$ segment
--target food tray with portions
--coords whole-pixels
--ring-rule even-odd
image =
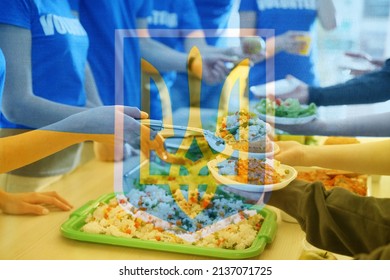
[[[264,250],[267,244],[271,243],[275,236],[277,228],[276,215],[273,211],[267,208],[261,208],[255,205],[251,208],[263,216],[264,219],[260,229],[250,247],[240,250],[204,247],[186,244],[180,244],[163,242],[151,240],[146,240],[135,238],[118,237],[114,236],[95,233],[89,233],[82,231],[82,227],[86,224],[86,218],[102,203],[107,203],[118,194],[112,193],[104,195],[93,201],[88,202],[83,206],[76,210],[70,215],[69,219],[62,224],[61,229],[62,235],[67,238],[84,242],[98,243],[119,246],[138,248],[178,253],[195,255],[226,259],[242,259],[254,257],[260,255]]]

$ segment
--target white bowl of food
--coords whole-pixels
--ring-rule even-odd
[[[280,163],[279,161],[270,159],[258,159],[254,158],[244,159],[232,159],[218,158],[208,162],[208,168],[215,179],[219,182],[229,187],[244,191],[262,193],[281,189],[285,187],[296,178],[297,172],[294,168]]]

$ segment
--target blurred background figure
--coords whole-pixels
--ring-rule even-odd
[[[274,37],[266,34],[269,38],[264,38],[267,43],[267,49],[266,58],[274,58],[274,64],[264,61],[258,63],[250,70],[249,86],[262,84],[276,80],[283,79],[289,74],[293,75],[299,79],[310,85],[315,85],[319,84],[316,70],[317,56],[317,45],[316,22],[318,21],[323,29],[330,30],[336,28],[336,18],[335,9],[332,0],[321,0],[299,1],[295,0],[277,1],[270,0],[266,1],[246,0],[242,0],[239,11],[240,17],[240,27],[244,29],[243,36],[257,35],[262,36],[266,33],[274,32]],[[256,28],[259,34],[249,34],[248,32],[256,32]],[[262,33],[261,29],[265,29]]]
[[[153,5],[152,0],[123,1],[125,0],[112,1],[104,0],[95,1],[79,0],[79,17],[86,30],[91,41],[91,46],[88,58],[91,63],[92,69],[96,79],[100,95],[105,105],[121,104],[129,106],[141,107],[141,58],[143,58],[161,72],[170,71],[187,72],[187,54],[175,50],[151,38],[148,29],[148,18],[151,14]],[[219,82],[226,76],[227,70],[224,64],[225,56],[218,54],[212,57],[203,58],[203,78],[208,82]]]
[[[203,31],[205,35],[205,40],[208,46],[220,48],[233,48],[239,46],[238,35],[239,22],[238,13],[239,0],[218,0],[214,1],[198,0],[193,0],[200,22],[200,27]],[[174,104],[173,110],[180,108],[191,106],[190,101],[186,92],[190,91],[188,83],[188,77],[186,73],[179,73],[172,87],[171,93],[172,99],[179,101]],[[222,89],[224,81],[213,85],[202,83],[200,98],[199,100],[201,108],[211,108],[218,109]],[[233,32],[237,32],[235,37]],[[230,54],[234,56],[234,52]]]
[[[4,91],[1,97],[0,130],[1,137],[18,134],[59,121],[71,115],[101,104],[87,61],[87,54],[89,42],[87,34],[77,18],[72,14],[68,1],[47,1],[5,0],[0,2],[0,46],[7,62],[7,72]],[[38,188],[58,179],[64,174],[73,170],[80,162],[82,145],[75,145],[43,160],[13,171],[13,175],[7,174],[4,187],[10,191],[16,191],[16,187],[25,192],[29,188]]]
[[[233,1],[217,1],[218,5],[218,9],[214,9],[209,5],[216,5],[215,2],[206,4],[201,1],[202,6],[202,11],[210,14],[200,16],[198,15],[199,6],[196,7],[193,0],[185,1],[174,0],[162,1],[154,0],[152,14],[148,19],[148,27],[152,38],[172,48],[181,52],[188,53],[193,46],[199,49],[202,56],[214,56],[220,53],[232,56],[233,60],[237,50],[229,45],[224,38],[218,37],[218,32],[223,32],[226,28],[228,24],[233,6]],[[170,93],[172,104],[174,110],[181,107],[188,107],[190,104],[188,88],[188,78],[187,73],[168,72],[163,74],[164,81]],[[210,85],[203,82],[200,100],[204,101],[201,108],[209,107],[218,108],[220,93],[223,83],[219,83],[216,85]],[[157,118],[161,117],[161,107],[158,101],[158,92],[157,85],[152,84],[149,86],[149,80],[146,80],[145,88],[150,86],[151,96],[150,102],[151,106],[151,118]],[[201,21],[206,20],[208,26],[215,26],[216,30],[203,30]],[[217,26],[221,25],[223,29],[218,29]],[[212,31],[212,34],[206,35]],[[174,89],[171,88],[175,84]]]

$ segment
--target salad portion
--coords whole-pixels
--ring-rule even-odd
[[[273,100],[266,98],[261,100],[253,106],[254,111],[262,115],[266,115],[278,117],[283,118],[301,118],[315,116],[317,113],[317,106],[313,103],[308,105],[304,105],[300,104],[299,99],[289,98],[285,100],[277,99]]]
[[[241,110],[227,116],[223,118],[216,132],[216,135],[224,140],[226,144],[232,147],[233,149],[247,152],[264,153],[272,151],[273,147],[272,142],[269,137],[272,131],[271,126],[256,116],[256,114]]]

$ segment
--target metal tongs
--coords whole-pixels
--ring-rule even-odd
[[[184,137],[188,136],[187,131],[191,131],[195,133],[194,135],[203,135],[203,130],[198,128],[182,126],[165,124],[159,120],[141,119],[143,120],[139,120],[140,124],[144,125],[148,127],[154,131],[161,131],[164,129],[171,129],[175,130],[175,136]],[[166,151],[165,143],[165,139],[160,132],[156,134],[155,140],[158,146],[154,147],[157,154],[164,161],[169,163],[182,165],[189,164],[193,164],[192,160],[174,155]],[[181,136],[176,133],[178,131],[185,132]]]
[[[143,119],[139,122],[143,125],[147,126],[153,130],[156,131],[160,131],[164,129],[168,129],[175,130],[175,136],[185,137],[190,135],[193,136],[199,135],[199,136],[204,134],[204,130],[200,128],[186,126],[176,125],[166,124],[162,122],[164,121],[158,120],[147,119]],[[180,132],[184,133],[181,136]],[[192,132],[189,135],[188,132]]]
[[[164,129],[170,129],[175,130],[175,137],[197,136],[201,136],[205,137],[205,138],[209,144],[212,143],[218,145],[224,145],[225,141],[221,138],[217,136],[211,131],[200,128],[195,127],[175,125],[165,124],[162,121],[158,120],[152,120],[144,119],[146,120],[141,120],[141,124],[145,125],[156,131],[160,131]],[[181,135],[180,136],[180,132],[185,132]]]

